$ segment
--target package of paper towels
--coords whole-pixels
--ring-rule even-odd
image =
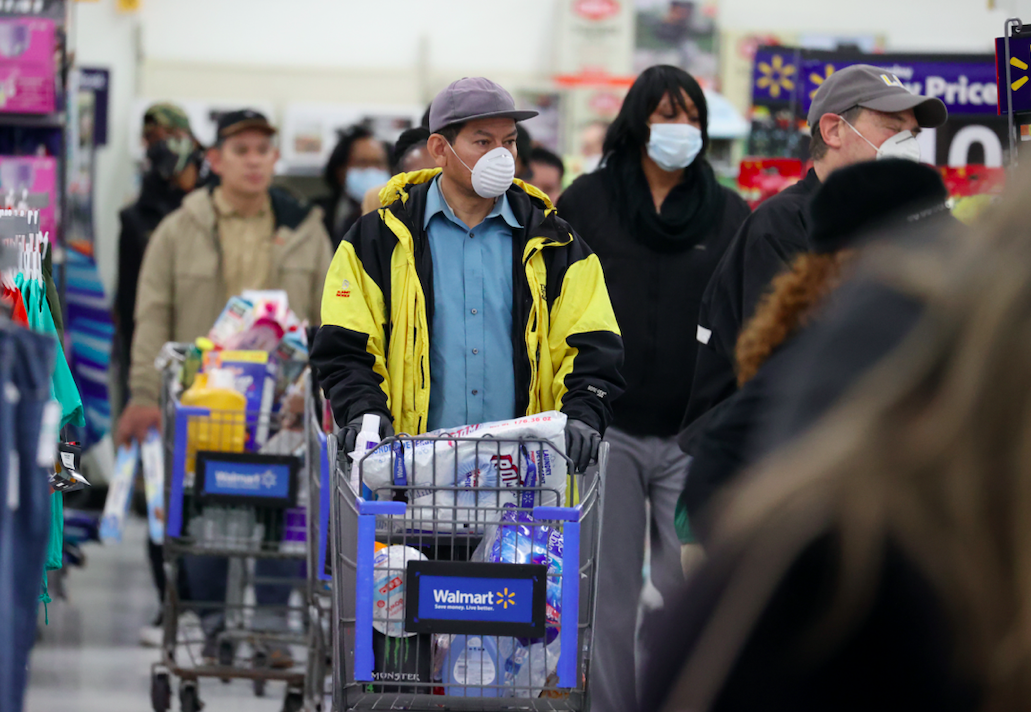
[[[381,446],[362,462],[362,482],[382,498],[386,487],[409,487],[409,527],[425,530],[482,531],[485,525],[498,522],[503,507],[561,506],[565,500],[568,472],[564,456],[566,416],[555,410],[532,416],[432,432],[415,440],[404,440]]]

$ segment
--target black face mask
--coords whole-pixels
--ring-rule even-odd
[[[149,170],[169,182],[179,175],[191,164],[201,165],[202,154],[195,142],[188,138],[170,138],[155,143],[148,148],[146,156],[150,166]]]

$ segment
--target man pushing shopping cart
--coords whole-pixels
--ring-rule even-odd
[[[337,250],[324,287],[321,324],[310,359],[340,427],[342,450],[351,452],[364,414],[380,414],[381,435],[424,432],[559,410],[567,416],[566,452],[580,472],[594,456],[611,415],[611,400],[622,392],[622,342],[598,259],[537,188],[515,179],[516,123],[537,113],[517,110],[509,92],[484,77],[453,81],[431,104],[428,149],[439,168],[394,176],[381,193],[382,208],[357,222]]]
[[[431,104],[428,149],[439,168],[395,176],[381,193],[382,209],[361,218],[338,248],[324,287],[321,325],[309,359],[339,426],[341,475],[333,483],[334,704],[350,710],[383,704],[383,696],[407,694],[404,705],[456,697],[477,697],[476,709],[488,709],[486,698],[539,698],[554,694],[572,696],[565,709],[582,709],[593,607],[603,468],[589,480],[573,481],[597,457],[614,398],[622,392],[622,342],[598,259],[539,190],[514,178],[516,123],[536,113],[516,110],[511,94],[486,78],[467,78],[452,83]],[[352,466],[350,458],[367,415],[379,416],[379,439],[403,433]]]

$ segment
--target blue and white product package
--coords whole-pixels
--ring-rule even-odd
[[[437,441],[423,440],[400,442],[378,448],[362,464],[362,483],[374,491],[395,486],[416,487],[410,494],[409,516],[415,523],[436,521],[437,530],[482,532],[487,522],[497,519],[497,509],[506,505],[524,507],[562,505],[565,500],[568,472],[564,457],[566,416],[560,412],[550,411],[533,416],[428,433],[426,437],[445,438]],[[458,488],[450,491],[419,490],[420,486]],[[519,441],[544,441],[544,446],[534,443],[520,446]],[[535,493],[526,488],[543,488]],[[500,492],[483,488],[501,488]]]
[[[220,367],[233,373],[234,388],[247,398],[246,410],[247,436],[246,448],[247,452],[259,452],[269,439],[272,412],[275,400],[276,378],[276,362],[265,351],[223,351],[219,357]]]
[[[409,637],[416,634],[404,631],[405,609],[405,574],[408,562],[413,560],[426,561],[426,556],[414,548],[401,545],[392,545],[376,552],[374,559],[373,627],[381,633],[393,637]]]
[[[246,330],[253,319],[254,306],[252,302],[239,296],[235,296],[230,298],[214,325],[209,333],[210,340],[219,347],[223,346],[232,338]]]
[[[556,672],[560,653],[559,631],[561,622],[561,583],[563,548],[563,537],[561,531],[550,527],[532,525],[529,514],[512,508],[501,515],[502,524],[489,529],[473,559],[496,563],[529,564],[547,565],[548,569],[546,596],[546,636],[542,639],[498,638],[498,658],[501,668],[499,684],[503,685],[507,694],[513,693],[518,697],[538,696],[543,689],[549,676]],[[438,647],[445,645],[447,641],[438,641]]]
[[[159,545],[163,543],[165,523],[164,506],[164,457],[163,444],[159,432],[152,428],[148,433],[147,437],[140,449],[147,506],[150,538],[153,543]]]
[[[139,456],[139,445],[135,441],[129,446],[119,448],[113,474],[109,483],[109,489],[102,518],[100,532],[101,541],[105,543],[120,542],[121,540],[130,503]]]
[[[499,661],[499,652],[494,636],[453,635],[449,637],[448,651],[443,660],[442,680],[448,696],[459,697],[496,697],[504,695],[504,691],[487,686],[502,684],[502,670]]]

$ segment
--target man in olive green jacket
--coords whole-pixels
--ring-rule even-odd
[[[142,442],[149,428],[159,426],[160,375],[153,364],[166,341],[189,342],[208,333],[228,299],[246,289],[281,289],[287,292],[290,308],[301,318],[318,325],[323,284],[333,256],[319,209],[303,204],[282,190],[270,188],[278,153],[271,138],[276,132],[264,116],[252,110],[226,113],[219,121],[217,145],[209,151],[208,159],[222,183],[217,187],[196,190],[158,226],[146,250],[139,280],[130,379],[130,402],[120,418],[116,439],[118,444],[126,444],[134,438]]]

